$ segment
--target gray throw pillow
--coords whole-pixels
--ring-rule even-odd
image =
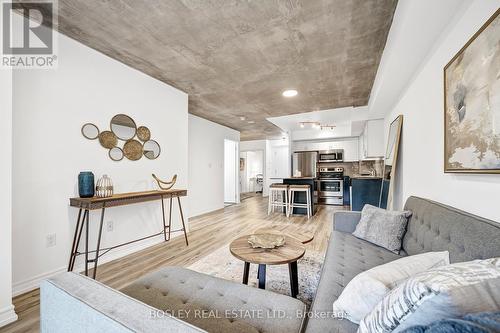
[[[406,230],[408,219],[412,213],[409,211],[390,211],[366,204],[363,208],[360,221],[357,226],[353,234],[356,237],[370,242],[374,244],[385,248],[395,253],[399,254],[401,247],[403,237]]]
[[[357,333],[386,333],[391,332],[396,333],[416,325],[428,325],[436,321],[443,319],[459,318],[469,313],[490,312],[500,312],[500,257],[482,260],[477,260],[438,267],[415,275],[404,282],[387,294],[361,322]]]

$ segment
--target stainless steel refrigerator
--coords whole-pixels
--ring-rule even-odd
[[[316,164],[318,159],[318,152],[314,151],[315,152],[309,151],[303,152],[294,152],[292,160],[292,177],[311,177],[316,178],[317,166]]]

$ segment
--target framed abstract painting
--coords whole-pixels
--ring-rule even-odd
[[[500,8],[495,13],[452,59],[444,68],[444,90],[445,108],[444,131],[445,135],[444,160],[444,171],[452,173],[500,173],[500,21]]]

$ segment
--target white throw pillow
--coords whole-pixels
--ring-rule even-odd
[[[368,314],[372,311],[377,304],[393,289],[399,284],[405,281],[410,277],[414,275],[435,267],[443,266],[449,264],[449,251],[441,252],[429,252],[402,258],[370,269],[359,274],[351,280],[345,288],[340,296],[333,304],[333,309],[334,313],[339,314],[357,324]]]
[[[373,311],[362,320],[358,329],[358,333],[373,333],[400,332],[414,325],[428,325],[441,319],[461,317],[469,313],[488,312],[500,312],[500,258],[489,259],[458,263],[436,268],[420,273],[409,279],[388,293],[376,306]]]

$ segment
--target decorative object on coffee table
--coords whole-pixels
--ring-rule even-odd
[[[96,187],[96,196],[99,197],[104,198],[112,196],[114,191],[112,180],[106,175],[103,175],[98,181]]]
[[[285,240],[284,245],[273,249],[253,248],[248,241],[250,235],[246,235],[233,240],[229,247],[232,255],[244,262],[243,283],[248,285],[248,279],[250,263],[259,265],[258,271],[259,289],[265,289],[266,273],[266,265],[277,265],[288,264],[289,269],[291,292],[292,297],[296,298],[299,290],[298,281],[298,272],[297,261],[305,255],[305,249],[301,243],[297,240],[288,236],[284,236]]]
[[[174,186],[176,182],[177,178],[177,175],[175,174],[172,179],[171,181],[167,182],[160,179],[154,174],[152,174],[152,176],[156,181],[160,189],[164,190],[168,190]],[[164,186],[165,185],[167,186]]]
[[[500,93],[498,78],[500,70],[500,50],[498,46],[500,41],[500,8],[493,15],[451,60],[444,68],[444,96],[445,100],[444,121],[444,172],[451,173],[500,173],[500,135],[498,131],[498,120],[500,116],[500,109],[499,105]]]
[[[282,235],[267,233],[269,234],[263,233],[259,233],[257,234],[251,235],[248,237],[248,241],[253,248],[272,249],[285,245],[285,237]]]
[[[272,225],[268,227],[258,228],[260,229],[254,230],[256,234],[266,233],[270,233],[282,235],[286,235],[294,238],[304,244],[311,242],[314,238],[314,233],[302,230],[301,228],[294,225],[284,224],[277,225]]]
[[[80,172],[78,178],[78,184],[79,194],[80,198],[90,198],[94,196],[94,175],[92,172],[88,171],[86,172]]]

